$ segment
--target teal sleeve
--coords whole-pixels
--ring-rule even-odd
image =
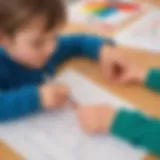
[[[1,91],[0,94],[0,121],[3,121],[12,120],[26,115],[37,111],[40,110],[41,106],[40,104],[39,95],[37,87],[33,86],[26,86],[26,87],[19,89],[17,89],[9,91]]]
[[[69,35],[61,36],[58,41],[57,48],[53,55],[52,61],[55,66],[56,66],[62,63],[72,57],[78,57],[76,56],[85,57],[95,60],[98,59],[100,49],[103,44],[110,45],[114,45],[114,41],[113,40],[109,38],[105,38],[98,36],[94,35],[78,34],[72,34],[74,35]]]
[[[145,85],[149,88],[157,92],[160,92],[160,68],[152,68],[148,73],[147,77],[145,81]]]
[[[160,156],[160,120],[158,119],[152,118],[147,116],[140,112],[136,111],[134,111],[120,110],[117,114],[112,125],[111,129],[111,133],[115,136],[117,136],[127,141],[132,144],[146,149],[150,152],[158,156]]]

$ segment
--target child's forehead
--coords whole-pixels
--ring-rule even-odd
[[[36,17],[32,19],[31,18],[30,22],[27,23],[29,24],[23,25],[25,26],[21,29],[23,33],[24,32],[28,33],[28,34],[33,36],[33,37],[37,36],[52,35],[56,34],[60,32],[62,28],[62,26],[58,26],[58,25],[52,28],[48,31],[45,30],[45,25],[46,27],[45,20],[41,17]]]
[[[24,27],[25,29],[32,30],[40,30],[38,31],[42,30],[43,31],[46,25],[46,22],[44,18],[40,16],[36,16],[38,17],[34,17],[28,21],[29,22],[25,24]]]

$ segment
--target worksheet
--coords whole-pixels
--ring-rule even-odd
[[[155,8],[153,9],[152,9],[145,15],[137,21],[129,26],[130,27],[126,28],[121,32],[115,36],[115,38],[119,44],[127,45],[131,47],[143,49],[150,51],[155,54],[160,54],[160,10],[159,8]]]
[[[70,107],[70,104],[66,104],[63,109],[59,109],[47,112],[40,113],[11,122],[0,124],[0,138],[12,147],[15,151],[19,153],[27,160],[129,160],[140,160],[146,155],[145,151],[135,147],[130,144],[112,136],[108,134],[100,135],[88,135],[84,133],[80,128],[78,123],[75,111]],[[82,75],[74,71],[69,69],[64,72],[56,78],[56,81],[63,82],[69,85],[70,88],[75,101],[80,104],[101,103],[105,103],[113,105],[117,109],[122,106],[132,110],[132,109],[136,109],[132,105],[125,101],[112,94],[108,91],[104,90]]]

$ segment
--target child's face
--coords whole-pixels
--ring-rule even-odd
[[[6,36],[4,36],[4,45],[8,51],[9,55],[17,62],[30,68],[39,68],[43,67],[50,57],[54,51],[56,47],[57,34],[58,35],[60,31],[58,28],[58,27],[48,32],[44,32],[44,27],[42,19],[37,19],[33,21],[30,24],[18,31],[17,32],[14,36],[15,37],[10,38]]]

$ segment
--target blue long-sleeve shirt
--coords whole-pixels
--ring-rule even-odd
[[[0,121],[9,120],[23,116],[38,111],[42,108],[38,91],[38,87],[40,84],[45,82],[45,75],[51,75],[55,74],[56,68],[57,66],[66,60],[74,56],[84,56],[93,59],[97,59],[98,57],[100,48],[104,42],[107,44],[113,44],[113,41],[110,39],[104,39],[101,37],[90,35],[79,34],[77,35],[69,35],[63,36],[58,39],[58,43],[57,47],[52,56],[43,68],[37,69],[30,69],[23,66],[17,63],[9,57],[5,49],[3,48],[0,49]]]

